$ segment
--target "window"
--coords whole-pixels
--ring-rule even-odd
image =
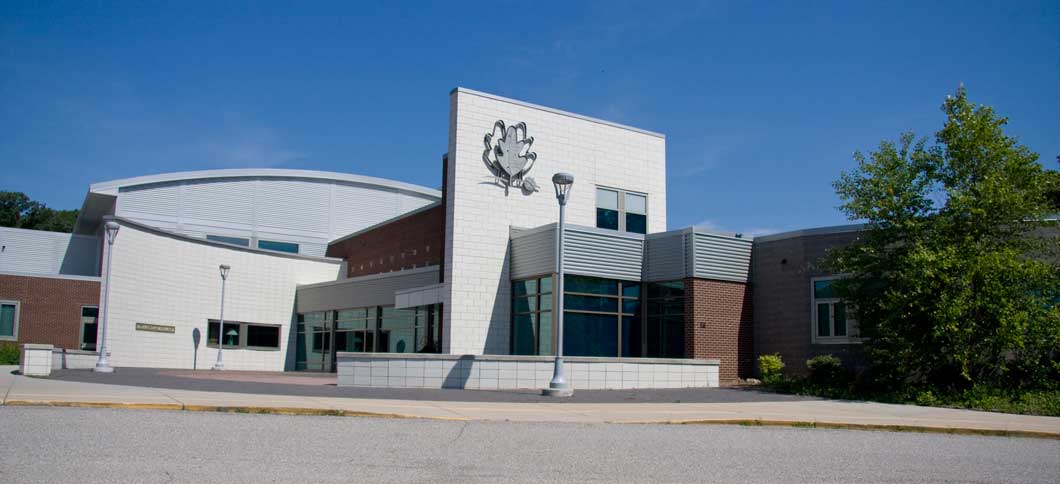
[[[684,285],[682,280],[668,282],[652,283],[647,284],[647,320],[645,328],[644,357],[681,358],[685,357],[684,338]]]
[[[627,232],[645,234],[647,230],[647,205],[646,195],[614,189],[597,188],[596,227]]]
[[[0,301],[0,340],[17,340],[18,334],[18,329],[20,306],[19,301]]]
[[[86,351],[96,351],[98,320],[98,307],[92,306],[85,306],[81,308],[81,330],[80,349]]]
[[[377,306],[297,314],[295,368],[299,370],[309,370],[328,371],[336,352],[358,352],[439,353],[441,348],[441,330],[440,305],[433,304],[404,309]]]
[[[552,343],[553,335],[551,314],[553,304],[552,275],[531,279],[512,282],[512,308],[511,353],[515,355],[552,355]]]
[[[823,344],[834,343],[860,343],[857,332],[857,325],[848,305],[841,300],[836,293],[833,283],[838,277],[822,277],[812,279],[811,283],[812,299],[812,315],[813,337],[814,342]]]
[[[298,254],[299,252],[299,246],[297,243],[263,240],[258,240],[257,245],[259,249],[261,249]]]
[[[641,355],[642,335],[640,320],[641,306],[641,286],[639,282],[630,282],[575,275],[566,275],[564,281],[564,354],[571,356],[631,357]]]
[[[230,349],[278,350],[280,346],[280,326],[232,321],[225,320],[223,328],[224,333],[223,338],[224,348]],[[207,346],[216,348],[218,340],[219,321],[210,319],[208,323],[207,340]]]
[[[219,242],[241,246],[246,247],[250,247],[250,239],[246,238],[226,236],[216,235],[207,235],[206,238],[211,241]]]

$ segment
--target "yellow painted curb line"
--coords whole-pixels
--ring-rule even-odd
[[[429,417],[387,413],[334,409],[328,409],[285,407],[225,406],[203,405],[161,404],[98,402],[41,401],[21,400],[8,400],[3,405],[12,406],[32,406],[55,407],[130,409],[147,410],[165,410],[199,412],[210,412],[254,414],[321,416],[356,417],[390,418],[395,419],[421,419],[466,421],[470,419],[459,417]]]
[[[1038,438],[1060,440],[1060,433],[1040,431],[1018,430],[1009,430],[922,426],[916,425],[868,424],[800,421],[749,419],[694,419],[692,420],[660,420],[638,421],[614,421],[608,423],[634,424],[706,425],[774,426],[783,427],[855,430],[903,432],[934,433],[945,434]]]

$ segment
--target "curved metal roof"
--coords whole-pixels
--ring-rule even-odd
[[[128,178],[96,183],[90,185],[90,192],[108,195],[117,195],[119,188],[135,186],[170,182],[230,178],[296,178],[370,185],[428,196],[441,200],[441,191],[417,185],[381,178],[342,173],[310,170],[257,168],[248,169],[226,169],[176,172]]]

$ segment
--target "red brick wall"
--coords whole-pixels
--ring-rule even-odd
[[[8,275],[0,274],[0,300],[12,300],[20,302],[18,330],[18,344],[32,343],[43,344],[51,344],[59,348],[79,349],[81,306],[98,306],[100,294],[100,282],[93,281]]]
[[[685,351],[688,358],[714,358],[720,360],[719,378],[722,384],[733,383],[739,378],[750,378],[753,371],[753,326],[751,289],[749,284],[743,283],[690,278],[685,280]]]
[[[347,278],[441,264],[444,250],[444,226],[445,212],[443,206],[436,206],[429,209],[413,214],[339,242],[329,245],[326,256],[346,259],[347,263]]]

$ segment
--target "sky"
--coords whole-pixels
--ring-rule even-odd
[[[435,187],[441,184],[440,156],[447,150],[449,91],[460,86],[664,133],[667,137],[667,220],[670,229],[692,225],[753,235],[848,222],[830,183],[853,166],[852,152],[870,150],[908,130],[929,137],[942,126],[941,102],[963,82],[972,101],[989,105],[1011,119],[1007,132],[1041,155],[1042,165],[1055,170],[1060,149],[1060,2],[632,2],[291,2],[287,3],[105,2],[61,3],[3,1],[0,14],[0,190],[21,191],[55,208],[79,208],[90,183],[147,174],[200,169],[263,167],[326,170],[382,177]]]

